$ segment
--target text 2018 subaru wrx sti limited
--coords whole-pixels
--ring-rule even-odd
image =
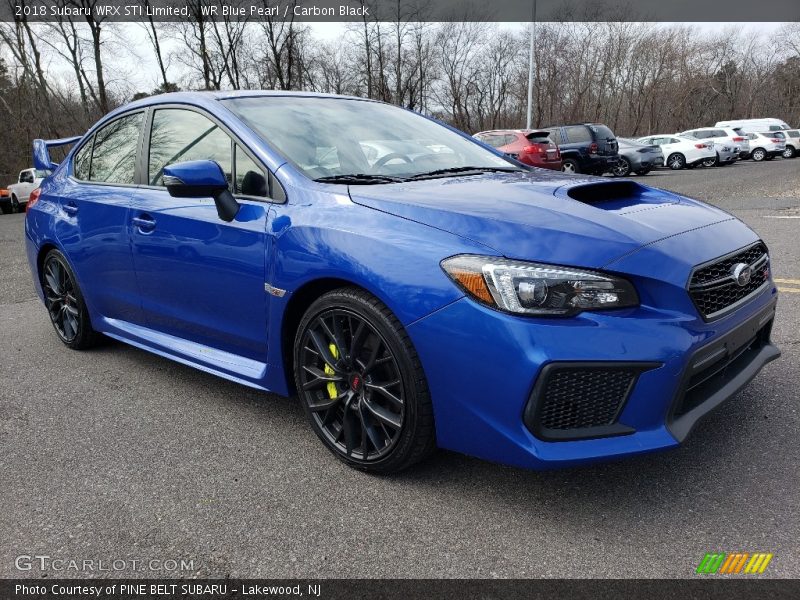
[[[751,229],[725,212],[687,198],[627,181],[576,177],[526,167],[437,122],[391,105],[358,99],[307,94],[240,92],[169,94],[132,103],[109,114],[81,138],[34,142],[36,168],[55,170],[27,205],[27,258],[59,338],[70,348],[87,348],[100,333],[237,382],[286,395],[297,392],[316,434],[336,456],[353,466],[385,473],[408,467],[438,446],[500,462],[534,468],[572,465],[677,446],[698,419],[744,386],[779,352],[769,341],[777,300],[766,246]],[[75,144],[61,165],[51,164],[49,146]]]

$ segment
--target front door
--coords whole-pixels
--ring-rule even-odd
[[[141,291],[143,314],[152,329],[217,350],[265,363],[267,355],[267,295],[265,291],[267,255],[266,224],[270,206],[265,195],[259,200],[257,193],[263,186],[253,186],[252,182],[265,180],[263,172],[216,122],[201,113],[186,108],[160,108],[153,112],[148,144],[144,143],[146,185],[139,188],[132,201],[131,214],[132,247],[137,280]],[[222,167],[241,206],[235,219],[228,224],[219,218],[213,199],[172,198],[162,184],[163,169],[167,164],[198,159],[214,159]],[[241,189],[243,179],[251,182],[251,189]],[[237,177],[235,165],[242,171]],[[239,158],[233,159],[235,147]]]

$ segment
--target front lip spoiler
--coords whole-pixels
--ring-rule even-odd
[[[766,308],[720,338],[696,351],[690,358],[677,394],[671,406],[667,421],[668,430],[678,442],[684,441],[698,422],[728,399],[743,389],[760,371],[768,363],[780,357],[781,351],[767,339],[759,349],[748,351],[750,355],[746,357],[748,362],[738,373],[726,380],[711,393],[698,405],[680,416],[675,416],[676,409],[686,393],[692,375],[702,370],[704,366],[711,363],[721,354],[735,353],[741,345],[736,347],[737,341],[743,338],[748,339],[759,332],[774,318],[777,301],[776,297]],[[733,363],[744,358],[739,356]]]

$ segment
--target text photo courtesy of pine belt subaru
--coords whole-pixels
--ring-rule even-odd
[[[745,386],[780,351],[769,341],[777,299],[767,247],[751,229],[729,214],[695,200],[623,180],[571,175],[519,165],[463,133],[412,112],[375,101],[335,96],[279,92],[189,92],[150,97],[114,110],[80,138],[33,142],[37,168],[53,170],[29,203],[25,224],[27,254],[37,288],[61,341],[72,349],[89,348],[100,333],[241,384],[299,398],[315,433],[336,456],[353,467],[385,473],[411,466],[438,447],[526,468],[564,467],[676,447],[704,415]],[[50,163],[50,146],[74,144],[61,165]]]

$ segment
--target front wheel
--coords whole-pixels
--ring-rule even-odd
[[[612,169],[613,175],[619,177],[624,177],[628,176],[631,172],[631,165],[629,161],[624,157],[620,157]]]
[[[580,174],[580,169],[578,164],[576,160],[570,159],[564,159],[562,163],[561,171],[565,173],[576,174]]]
[[[767,158],[767,154],[765,150],[761,148],[757,148],[751,152],[751,156],[754,161],[759,162],[763,161]]]
[[[58,336],[65,345],[73,349],[80,350],[89,348],[97,343],[99,335],[93,330],[85,302],[74,273],[63,255],[59,251],[54,249],[47,254],[42,265],[41,283],[49,316]]]
[[[667,162],[668,167],[673,170],[678,170],[683,169],[686,165],[685,157],[679,153],[674,153],[668,157]]]
[[[435,447],[432,405],[421,363],[405,330],[390,310],[376,298],[357,288],[343,288],[325,294],[312,304],[301,321],[295,338],[294,357],[294,376],[298,394],[315,433],[340,460],[353,467],[379,473],[398,472],[425,458]]]

